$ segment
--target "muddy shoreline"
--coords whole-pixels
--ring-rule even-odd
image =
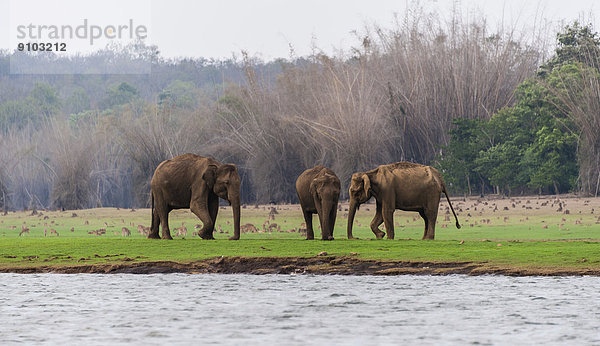
[[[374,275],[381,276],[404,275],[450,275],[454,274],[475,275],[536,276],[600,276],[600,269],[544,268],[504,267],[483,262],[411,262],[376,260],[366,260],[350,257],[319,256],[314,257],[220,257],[186,263],[167,261],[137,262],[125,262],[106,264],[72,265],[42,265],[34,267],[8,267],[0,268],[0,272],[29,274],[40,273],[53,273],[76,274],[80,273],[107,274],[125,273],[136,274],[184,273],[197,274],[215,273],[222,274],[252,274],[256,275],[275,274],[354,275]]]

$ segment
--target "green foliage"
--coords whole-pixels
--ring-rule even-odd
[[[90,99],[88,95],[84,89],[78,86],[72,93],[65,101],[65,110],[67,114],[77,114],[85,111],[90,109]]]
[[[36,126],[44,118],[48,119],[60,113],[62,103],[56,90],[46,83],[36,83],[31,91],[29,96],[18,100],[11,100],[0,104],[0,129],[5,132],[10,128],[20,130],[28,125],[32,125]]]
[[[522,160],[529,172],[529,179],[528,186],[536,188],[541,188],[552,186],[556,194],[562,191],[566,191],[575,187],[575,182],[578,172],[575,155],[577,143],[576,137],[572,132],[563,131],[558,127],[543,126],[540,130],[537,131],[534,143],[528,147]]]
[[[40,113],[47,117],[55,116],[59,111],[61,107],[61,103],[56,90],[47,83],[36,83],[34,87],[31,92],[31,97],[34,103],[38,108]]]
[[[534,80],[528,80],[520,85],[516,93],[517,102],[514,106],[505,108],[495,114],[489,121],[455,120],[456,128],[450,131],[450,144],[444,148],[444,159],[439,161],[443,172],[451,182],[480,174],[480,184],[487,182],[493,186],[503,187],[510,193],[514,188],[524,189],[528,188],[543,189],[557,193],[573,189],[577,173],[576,157],[577,137],[570,129],[572,125],[567,117],[555,106],[556,102],[542,84]],[[558,72],[552,72],[551,77]]]
[[[11,127],[19,130],[23,128],[29,123],[36,124],[41,118],[37,108],[33,103],[31,97],[15,101],[8,101],[0,104],[0,128],[4,132]]]
[[[524,81],[515,92],[516,103],[512,106],[504,108],[493,115],[489,121],[475,121],[455,120],[454,124],[456,128],[450,131],[450,144],[443,149],[439,165],[449,182],[454,182],[471,177],[476,173],[481,175],[481,183],[488,182],[492,185],[507,189],[509,194],[515,187],[521,190],[532,189],[556,193],[567,192],[575,188],[579,170],[577,154],[578,150],[578,134],[581,130],[573,122],[562,103],[563,99],[576,100],[583,97],[580,93],[584,88],[573,87],[582,83],[582,75],[584,70],[597,68],[600,48],[600,39],[591,30],[589,26],[582,27],[576,22],[571,26],[567,26],[564,31],[558,34],[558,46],[555,57],[541,67],[537,77]],[[464,183],[455,185],[464,190]]]
[[[69,117],[69,123],[72,127],[76,127],[80,125],[81,124],[89,122],[96,118],[98,112],[89,110],[88,111],[80,112],[81,113],[71,114]]]
[[[472,195],[472,185],[477,184],[480,186],[481,175],[476,172],[476,166],[475,161],[480,151],[484,149],[485,143],[481,141],[484,137],[482,130],[482,120],[457,118],[452,122],[455,127],[449,131],[451,138],[451,142],[445,148],[445,155],[439,156],[437,162],[436,166],[443,171],[446,177],[446,183],[454,189],[465,191]]]
[[[199,94],[198,90],[193,82],[175,80],[168,85],[165,89],[158,94],[158,104],[164,106],[172,106],[185,109],[195,109],[198,105]]]
[[[126,104],[130,102],[139,97],[138,91],[131,85],[125,82],[121,82],[120,84],[109,87],[107,91],[106,90],[106,95],[101,104],[104,109]]]
[[[578,62],[590,67],[598,69],[600,66],[600,39],[597,32],[593,32],[591,25],[581,25],[577,20],[571,25],[567,25],[563,30],[557,34],[557,47],[555,51],[555,56],[539,68],[538,74],[543,78],[557,67],[566,64],[574,63]]]

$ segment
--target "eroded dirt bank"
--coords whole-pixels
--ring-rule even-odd
[[[9,273],[99,273],[104,274],[121,273],[144,274],[167,273],[189,273],[196,274],[209,273],[232,274],[236,273],[257,274],[316,274],[325,275],[329,274],[344,275],[402,275],[406,274],[429,275],[446,275],[455,274],[478,275],[491,274],[513,276],[531,276],[535,275],[552,276],[576,276],[587,275],[600,276],[600,269],[531,268],[511,267],[503,267],[486,263],[466,262],[449,263],[427,262],[404,262],[373,260],[364,260],[351,257],[323,257],[221,257],[187,263],[167,261],[115,263],[108,264],[74,265],[24,267],[12,267],[0,268],[0,272]]]

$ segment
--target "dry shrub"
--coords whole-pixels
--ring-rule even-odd
[[[65,209],[78,209],[90,207],[92,193],[91,176],[94,156],[89,154],[95,150],[94,137],[89,135],[90,130],[82,129],[75,131],[65,122],[53,122],[52,127],[52,136],[53,140],[50,149],[53,153],[52,160],[53,171],[55,176],[52,188],[51,199],[51,204],[55,207]]]
[[[20,209],[42,207],[46,206],[49,199],[53,176],[49,164],[49,155],[47,151],[47,136],[43,136],[39,130],[27,125],[25,128],[18,130],[10,129],[2,134],[0,142],[0,162],[5,175],[4,182],[8,184],[5,188],[5,200],[9,202],[10,207]]]
[[[140,116],[129,110],[115,121],[114,128],[125,151],[126,160],[131,160],[130,168],[131,182],[134,196],[133,203],[138,206],[149,206],[150,198],[150,181],[154,171],[160,162],[184,153],[193,153],[201,155],[209,152],[206,136],[206,109],[184,110],[173,113],[173,109],[147,105]]]
[[[260,202],[294,199],[293,181],[302,170],[320,163],[332,167],[346,185],[352,172],[370,169],[380,164],[403,160],[430,164],[440,146],[447,144],[451,120],[458,117],[487,119],[496,111],[511,104],[516,86],[534,73],[541,60],[544,47],[531,46],[524,37],[516,37],[513,31],[489,33],[484,20],[465,23],[456,15],[449,23],[443,23],[435,17],[417,13],[417,17],[407,17],[390,30],[375,27],[366,29],[366,33],[360,37],[361,47],[354,48],[351,55],[329,56],[317,53],[308,59],[282,64],[283,71],[274,82],[260,75],[250,59],[245,60],[247,86],[229,88],[229,94],[220,104],[221,128],[230,133],[231,145],[246,153],[245,165],[251,170],[253,184]]]

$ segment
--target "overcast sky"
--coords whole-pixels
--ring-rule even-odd
[[[268,60],[278,57],[288,57],[292,45],[297,56],[309,54],[314,45],[328,53],[340,48],[345,49],[356,43],[351,31],[359,30],[372,23],[391,28],[395,14],[403,16],[410,1],[398,0],[291,0],[222,0],[216,1],[164,0],[0,0],[0,48],[13,50],[19,42],[28,41],[17,38],[16,26],[21,25],[81,25],[84,18],[104,28],[108,25],[126,23],[133,18],[135,25],[143,25],[148,28],[148,40],[159,47],[162,57],[185,57],[228,58],[244,49],[252,55]],[[484,15],[492,27],[502,22],[508,25],[515,24],[519,27],[541,21],[552,21],[557,27],[561,21],[569,22],[582,17],[596,25],[596,18],[600,18],[600,2],[589,0],[550,0],[542,1],[502,0],[498,1],[482,0],[425,0],[419,2],[427,11],[437,11],[442,17],[451,15],[453,5],[457,3],[464,16]],[[109,41],[99,38],[91,46],[88,40],[68,40],[70,52],[85,52],[104,45]]]

